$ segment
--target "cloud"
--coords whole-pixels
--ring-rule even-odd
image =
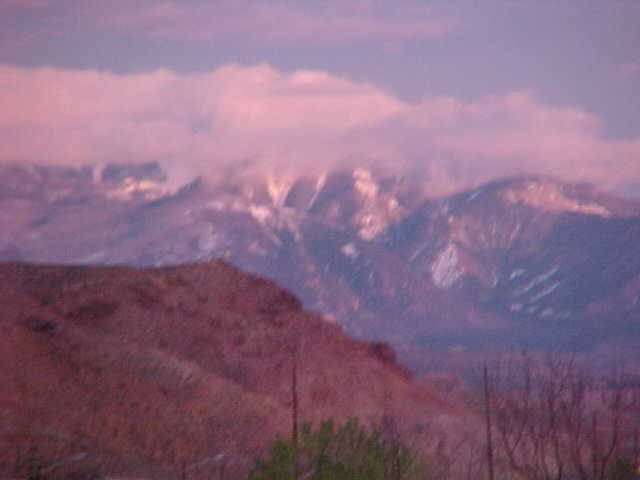
[[[640,62],[630,62],[621,65],[620,68],[622,72],[630,74],[635,74],[640,73]]]
[[[325,2],[322,7],[313,8],[301,2],[263,2],[252,0],[240,0],[199,3],[139,0],[133,5],[111,0],[109,10],[93,7],[85,11],[95,13],[100,27],[112,29],[119,29],[157,39],[168,40],[189,40],[228,39],[259,44],[332,44],[355,43],[373,40],[394,41],[415,38],[440,37],[448,34],[456,28],[456,23],[450,20],[434,17],[430,10],[409,3],[390,6],[376,2]]]
[[[589,181],[604,186],[640,180],[640,139],[608,140],[602,136],[600,119],[582,109],[544,105],[531,92],[523,91],[485,96],[470,103],[451,97],[431,97],[410,104],[375,86],[317,71],[280,72],[266,63],[253,66],[227,65],[205,74],[180,75],[163,69],[141,74],[119,75],[106,72],[0,66],[0,122],[1,162],[24,162],[70,164],[159,161],[182,178],[252,159],[257,169],[320,170],[333,166],[363,163],[400,171],[422,171],[430,180],[434,194],[472,185],[494,177],[524,173],[550,175],[569,180]]]

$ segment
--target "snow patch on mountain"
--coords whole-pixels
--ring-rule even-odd
[[[316,182],[315,190],[306,208],[308,210],[312,208],[315,203],[317,199],[319,194],[323,188],[326,182],[327,176],[326,172],[319,176]]]
[[[475,190],[467,197],[466,202],[470,202],[477,198],[480,194],[482,194],[485,190],[484,188],[480,188]]]
[[[128,200],[136,196],[142,197],[143,199],[151,201],[156,200],[166,195],[171,193],[166,187],[152,180],[136,180],[131,177],[127,177],[115,188],[107,193],[108,197],[124,200]]]
[[[290,178],[282,177],[278,178],[270,174],[267,178],[267,190],[274,206],[278,207],[282,207],[289,192],[294,182]]]
[[[522,227],[521,221],[518,220],[516,224],[509,237],[508,245],[509,244],[513,244],[514,241],[518,235],[521,231]]]
[[[262,225],[266,225],[268,221],[272,218],[273,215],[271,210],[269,207],[262,205],[250,204],[247,208],[252,217]]]
[[[356,168],[353,172],[353,177],[355,181],[355,187],[358,192],[364,197],[370,199],[375,199],[377,196],[379,191],[379,187],[377,183],[374,179],[370,171],[362,168]]]
[[[526,270],[521,268],[517,268],[512,271],[509,277],[509,280],[513,280],[524,274],[526,271]]]
[[[302,241],[302,236],[299,225],[300,218],[296,211],[292,209],[284,207],[280,208],[275,208],[259,204],[251,204],[247,205],[234,205],[234,210],[239,211],[246,211],[261,225],[273,243],[280,246],[282,242],[278,236],[278,230],[288,230],[297,242]]]
[[[368,213],[361,216],[358,222],[361,228],[357,231],[360,238],[367,241],[372,240],[381,232],[385,229],[388,223],[385,219],[375,215],[376,214]]]
[[[552,293],[559,286],[559,282],[555,282],[549,286],[546,287],[541,291],[533,296],[529,299],[529,303],[534,303]]]
[[[362,168],[358,168],[353,171],[352,176],[354,180],[354,188],[359,195],[361,204],[358,212],[354,215],[353,220],[358,227],[358,234],[361,239],[369,241],[372,240],[394,222],[403,216],[404,210],[396,197],[393,193],[382,191],[378,183],[370,171]]]
[[[523,204],[532,207],[552,212],[569,212],[608,217],[612,214],[606,207],[596,203],[584,203],[577,199],[566,196],[562,187],[556,183],[549,181],[535,181],[527,181],[519,188],[511,188],[502,192],[502,196],[505,201],[511,204]]]
[[[356,246],[353,242],[349,242],[341,247],[341,253],[346,256],[353,259],[357,258],[360,254]]]
[[[520,289],[516,291],[516,297],[527,293],[531,290],[536,286],[543,283],[557,273],[560,267],[555,266],[550,270],[542,274],[535,277],[531,280],[525,286]]]
[[[413,252],[409,258],[409,263],[414,263],[416,259],[420,256],[431,246],[431,242],[425,242]]]
[[[445,288],[452,286],[463,274],[459,267],[459,257],[457,249],[455,245],[450,242],[437,256],[431,266],[431,272],[432,278],[435,284],[440,287]]]
[[[544,318],[554,316],[555,311],[554,310],[553,308],[549,307],[547,308],[546,308],[541,312],[541,316]]]

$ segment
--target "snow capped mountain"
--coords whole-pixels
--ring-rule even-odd
[[[222,258],[246,270],[270,277],[294,292],[305,305],[363,338],[385,338],[399,344],[464,346],[486,341],[520,345],[594,348],[598,342],[620,337],[640,338],[640,203],[600,192],[587,185],[564,184],[547,178],[519,178],[496,181],[446,198],[430,199],[415,179],[387,176],[360,167],[304,176],[220,172],[218,178],[198,179],[175,192],[168,188],[167,176],[157,164],[107,165],[100,168],[2,167],[0,178],[0,259],[68,263],[166,265]]]

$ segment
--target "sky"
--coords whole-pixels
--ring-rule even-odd
[[[306,172],[353,164],[424,175],[434,193],[447,193],[498,177],[525,174],[547,175],[570,181],[581,181],[640,195],[640,3],[636,0],[528,0],[399,0],[301,1],[211,0],[0,0],[0,162],[74,165],[158,161],[180,182],[224,165],[253,165],[259,170]]]

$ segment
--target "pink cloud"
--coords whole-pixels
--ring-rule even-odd
[[[180,75],[167,70],[131,75],[116,75],[108,72],[63,70],[50,68],[28,69],[0,65],[0,122],[1,162],[28,162],[68,164],[93,164],[114,161],[161,161],[172,171],[184,176],[217,169],[223,164],[232,164],[248,158],[256,158],[260,169],[322,169],[351,162],[373,163],[398,170],[418,167],[429,173],[434,194],[497,177],[528,172],[607,185],[628,181],[640,181],[640,139],[608,140],[602,137],[600,119],[580,109],[544,105],[529,91],[484,96],[471,103],[448,97],[432,97],[410,104],[373,85],[357,82],[320,71],[281,72],[264,63],[254,66],[227,65],[205,74]]]
[[[623,73],[633,74],[640,73],[640,62],[630,62],[628,63],[622,64],[620,67]]]
[[[404,7],[391,10],[397,14],[390,16],[373,3],[367,2],[328,2],[321,10],[305,8],[295,3],[272,2],[264,3],[245,0],[199,4],[189,4],[169,1],[165,2],[138,1],[133,5],[123,5],[123,8],[100,9],[98,21],[102,27],[123,29],[134,33],[139,32],[147,36],[158,39],[202,40],[214,38],[228,38],[259,43],[286,44],[300,42],[315,44],[330,44],[380,40],[386,41],[445,36],[456,28],[456,22],[435,17],[424,7],[408,10]]]

